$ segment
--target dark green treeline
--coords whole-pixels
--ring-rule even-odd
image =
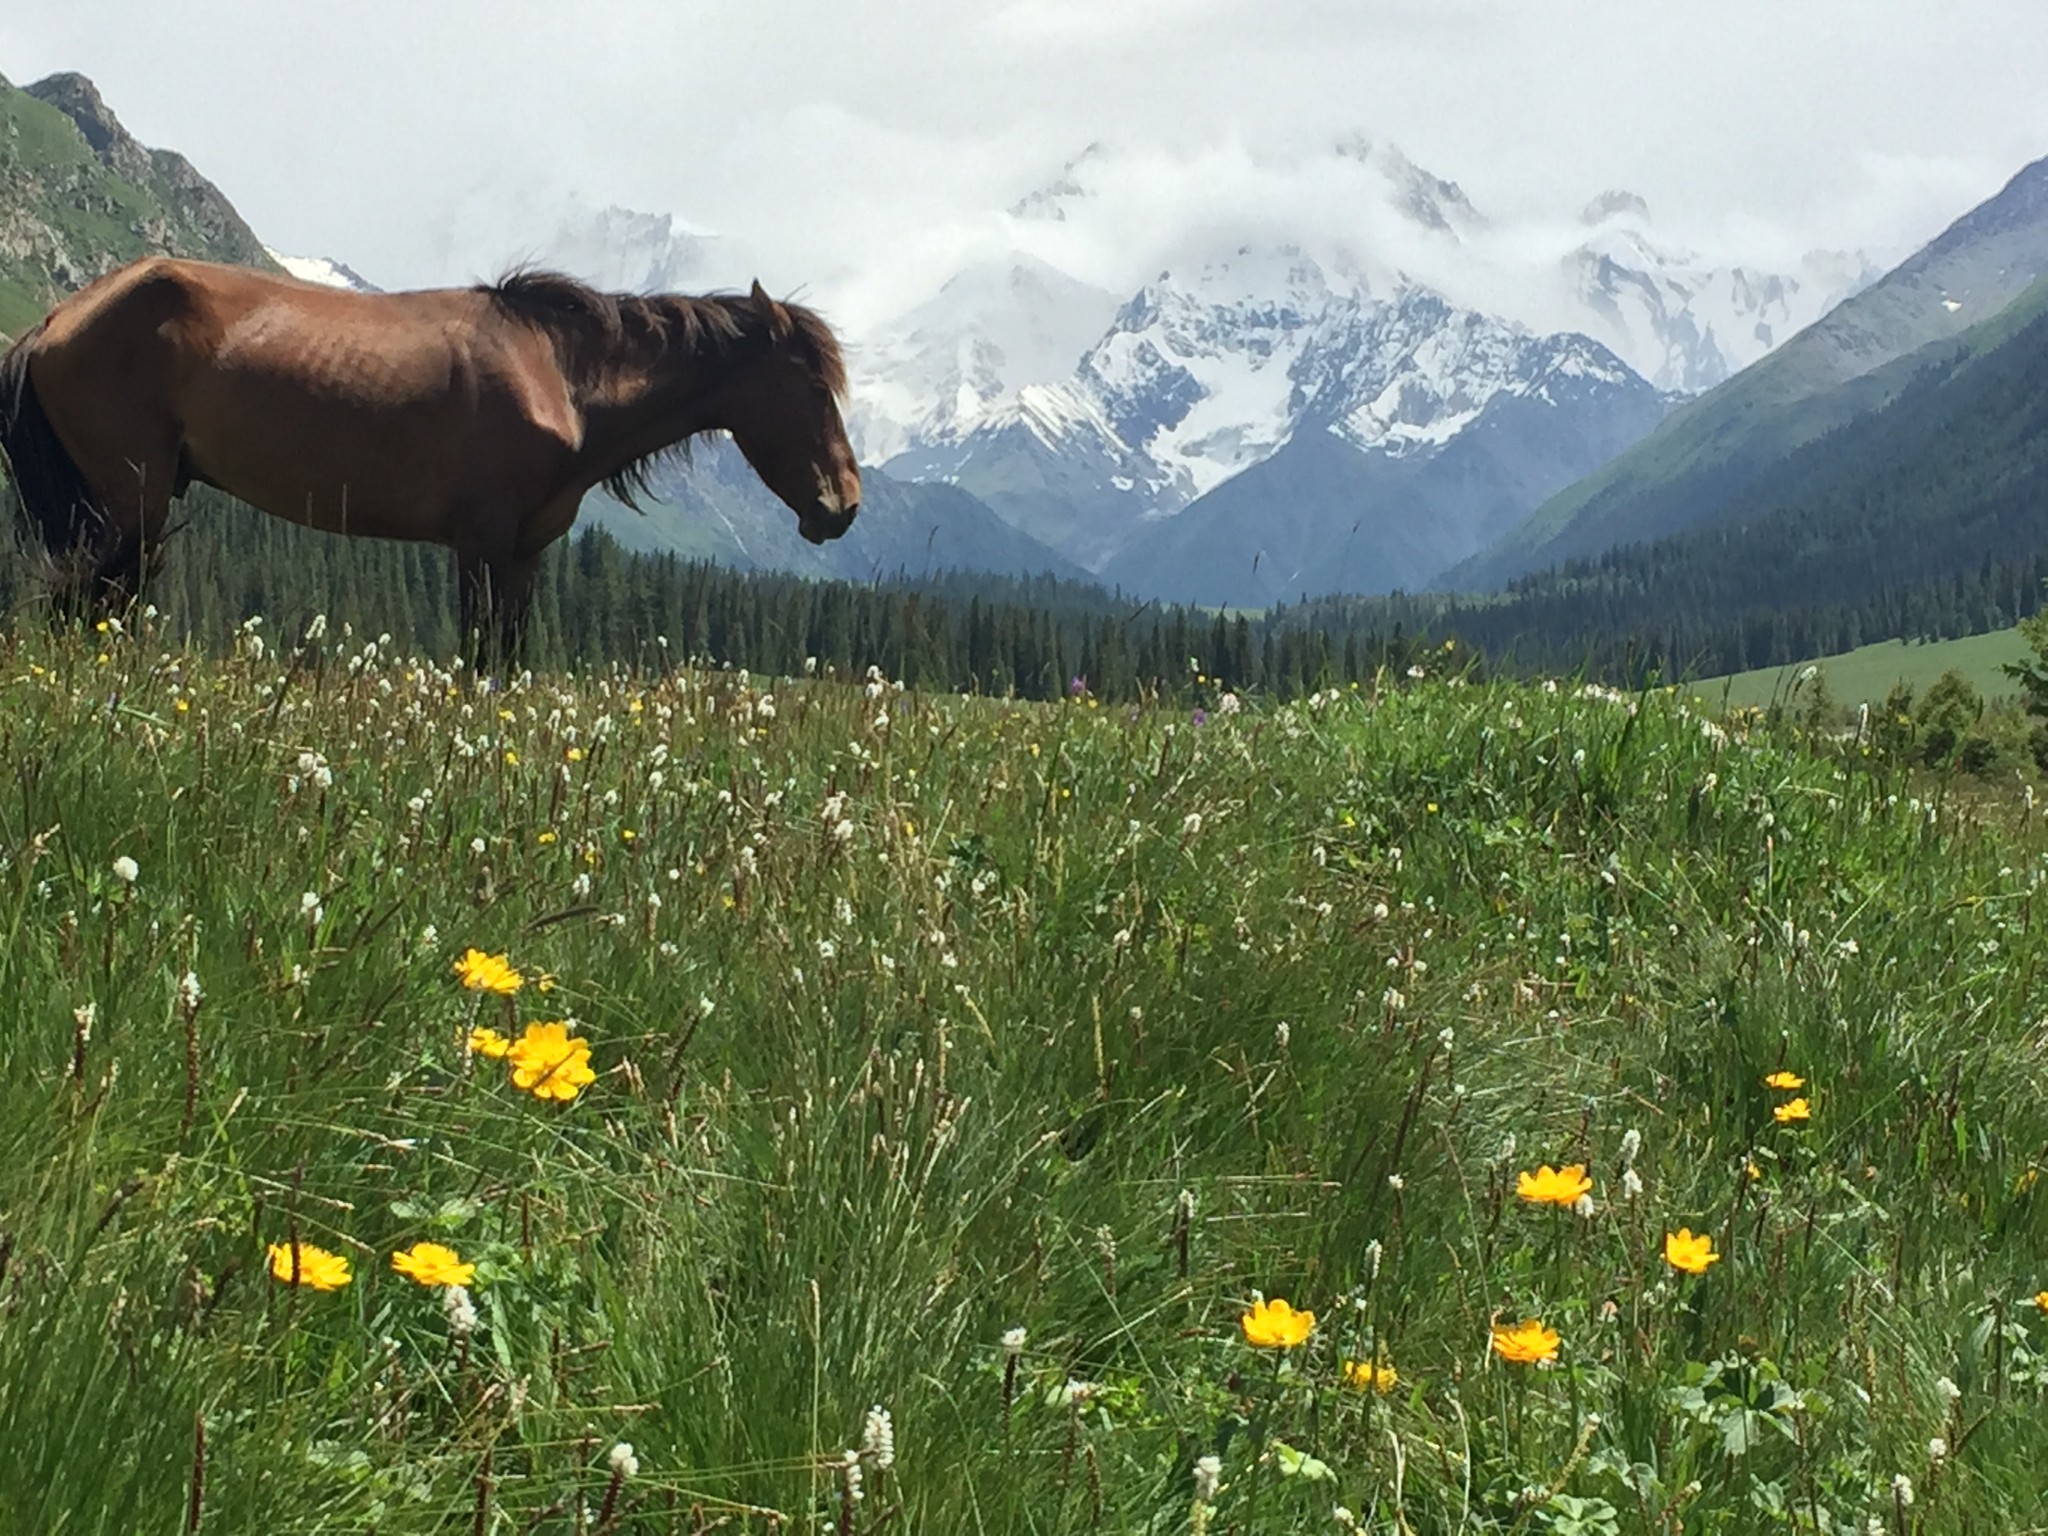
[[[875,666],[912,686],[1034,699],[1062,696],[1076,685],[1112,701],[1157,696],[1202,702],[1228,687],[1284,698],[1370,679],[1382,668],[1412,665],[1415,645],[1351,626],[1339,637],[1268,617],[1228,616],[1149,603],[1050,578],[1018,579],[967,573],[858,586],[628,552],[602,530],[590,529],[550,550],[535,591],[527,661],[536,668],[579,669],[616,664],[658,666],[690,659],[784,676],[801,672],[811,657],[845,677]],[[401,649],[445,659],[459,653],[452,561],[439,547],[315,534],[197,489],[181,504],[162,570],[146,594],[175,635],[203,647],[223,647],[237,626],[258,615],[272,644],[294,641],[317,614],[327,615],[331,642],[347,624],[360,640],[386,635]],[[42,600],[29,563],[18,554],[0,563],[0,601],[26,613]]]

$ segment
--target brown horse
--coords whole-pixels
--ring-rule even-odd
[[[608,296],[553,272],[519,272],[489,287],[383,295],[346,292],[241,268],[153,257],[127,266],[63,301],[0,359],[0,445],[11,462],[23,529],[56,559],[64,603],[131,599],[156,555],[171,500],[198,480],[290,521],[339,533],[430,541],[451,547],[456,557],[464,634],[506,646],[516,642],[540,553],[571,527],[585,493],[601,483],[632,506],[655,461],[702,431],[725,430],[814,544],[844,534],[858,511],[861,481],[837,406],[846,382],[837,341],[817,314],[754,289],[749,296]]]

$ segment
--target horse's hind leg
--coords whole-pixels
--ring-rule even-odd
[[[160,572],[163,559],[163,536],[168,517],[171,488],[167,474],[159,486],[141,486],[139,497],[131,498],[125,508],[118,500],[101,530],[89,568],[79,573],[75,597],[98,613],[121,613],[140,598],[147,584]]]

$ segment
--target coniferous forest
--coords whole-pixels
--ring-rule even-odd
[[[1423,642],[1349,623],[1341,633],[1304,625],[1291,611],[1230,616],[1149,602],[1070,582],[960,572],[870,584],[831,582],[628,551],[600,528],[586,528],[551,549],[535,592],[525,660],[537,669],[674,663],[685,659],[785,676],[814,665],[848,675],[874,667],[910,686],[1040,700],[1082,691],[1099,698],[1186,697],[1195,702],[1233,688],[1288,698],[1369,679],[1382,667],[1413,665]],[[181,504],[160,570],[146,594],[172,632],[203,647],[220,647],[245,621],[258,616],[272,637],[295,638],[317,615],[412,651],[443,659],[459,653],[452,560],[440,547],[312,533],[197,488]],[[0,565],[0,602],[27,612],[43,601],[33,561],[18,553]]]

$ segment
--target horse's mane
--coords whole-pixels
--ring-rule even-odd
[[[574,392],[601,392],[636,355],[677,350],[696,355],[722,356],[738,345],[767,338],[767,319],[749,295],[726,293],[702,295],[605,293],[560,272],[524,267],[479,288],[502,313],[539,329],[553,341],[557,358]],[[847,390],[846,369],[839,342],[824,319],[805,305],[778,304],[792,326],[789,342],[834,397],[843,399]],[[653,467],[671,455],[688,458],[688,438],[629,464],[604,480],[607,491],[638,511],[637,495],[649,492]]]

